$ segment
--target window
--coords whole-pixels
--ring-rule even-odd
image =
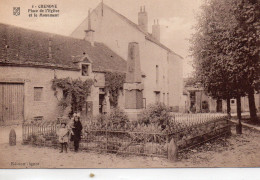
[[[235,104],[235,100],[233,98],[231,101],[231,104]]]
[[[82,76],[89,76],[89,65],[87,64],[82,64]]]
[[[167,93],[167,104],[169,107],[169,93]]]
[[[207,101],[202,101],[202,110],[204,110],[208,111],[209,109],[209,105]]]
[[[156,65],[156,84],[160,83],[159,82],[159,67],[160,66]]]
[[[165,105],[165,93],[163,93],[163,102]]]
[[[42,101],[42,97],[43,87],[34,87],[34,101]]]
[[[155,92],[155,98],[157,103],[161,102],[160,101],[160,92]]]
[[[143,108],[146,109],[146,98],[143,98]]]

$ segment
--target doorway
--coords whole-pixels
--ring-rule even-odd
[[[105,100],[105,95],[103,94],[99,94],[99,113],[102,114],[103,104],[104,98]]]
[[[222,112],[222,100],[218,99],[217,101],[217,105],[216,110],[218,112]]]
[[[22,122],[24,118],[24,87],[22,83],[21,84],[15,83],[0,83],[0,122],[5,123],[10,123],[15,121],[19,121]]]

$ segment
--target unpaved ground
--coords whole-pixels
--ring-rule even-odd
[[[9,141],[9,133],[11,129],[14,129],[16,133],[17,141],[20,142],[22,141],[22,125],[14,125],[10,126],[0,126],[0,144],[4,143],[8,143]]]
[[[226,139],[224,138],[201,146],[180,154],[180,160],[176,162],[171,162],[163,158],[158,158],[135,156],[126,156],[124,157],[120,155],[110,154],[100,154],[92,152],[82,152],[76,153],[72,152],[64,153],[59,153],[59,149],[42,148],[19,144],[11,147],[7,144],[0,144],[0,167],[3,168],[136,168],[143,167],[141,168],[162,167],[260,167],[260,132],[249,130],[251,129],[242,129],[244,130],[242,135],[235,135],[234,128],[233,127],[231,137]]]

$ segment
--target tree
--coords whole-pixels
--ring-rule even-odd
[[[238,103],[237,106],[238,117],[241,117],[241,110],[240,97],[253,92],[258,89],[256,82],[259,82],[259,18],[259,1],[229,0],[211,0],[206,2],[202,8],[202,12],[198,18],[196,32],[191,40],[192,45],[191,50],[194,60],[194,64],[197,76],[210,96],[221,99],[225,99],[229,102],[229,98],[236,98]],[[250,113],[255,106],[254,102],[251,101]],[[230,109],[230,105],[228,102],[229,107],[226,109]],[[244,24],[247,24],[245,29]]]
[[[255,103],[254,95],[255,91],[259,91],[260,63],[259,59],[260,43],[260,0],[238,0],[234,6],[234,15],[238,23],[235,29],[234,36],[236,37],[235,41],[237,44],[232,49],[234,59],[236,63],[241,65],[240,72],[241,76],[247,78],[243,78],[243,86],[245,91],[248,95],[250,114],[252,121],[257,121],[257,117]]]

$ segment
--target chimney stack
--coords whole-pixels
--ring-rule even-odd
[[[154,20],[154,24],[152,26],[152,36],[157,40],[160,42],[160,28],[159,21],[158,18],[156,22],[156,20]]]
[[[93,47],[94,45],[94,32],[95,32],[91,27],[91,15],[90,10],[89,8],[88,15],[88,28],[89,29],[85,30],[86,35],[85,33],[85,40],[90,42]]]
[[[140,12],[138,14],[138,24],[141,29],[146,32],[148,32],[148,16],[146,11],[145,10],[145,6],[141,7],[143,6],[140,7]]]

